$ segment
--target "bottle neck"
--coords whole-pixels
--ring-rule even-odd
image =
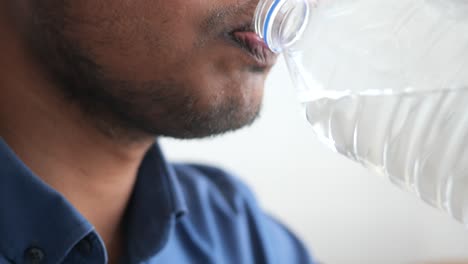
[[[285,51],[300,39],[307,25],[310,15],[310,8],[319,0],[260,0],[255,13],[254,22],[256,32],[265,42],[273,52],[280,53]]]

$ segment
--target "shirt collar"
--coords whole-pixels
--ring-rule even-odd
[[[0,137],[0,232],[1,236],[0,243],[0,252],[6,255],[11,260],[17,263],[23,263],[26,250],[33,247],[38,247],[44,252],[48,263],[59,263],[77,242],[94,229],[89,222],[74,209],[66,199],[33,174],[19,159]]]
[[[126,218],[128,254],[128,263],[135,263],[140,262],[158,253],[167,242],[175,220],[179,219],[186,213],[187,209],[186,202],[174,169],[165,159],[158,144],[154,144],[147,153],[140,167],[138,177],[130,203]]]
[[[94,230],[92,225],[60,194],[51,188],[26,167],[0,136],[0,252],[18,263],[22,263],[24,252],[30,247],[40,247],[47,255],[47,263],[59,263],[78,241]],[[187,210],[185,199],[173,167],[166,161],[157,143],[155,143],[146,154],[140,166],[136,184],[126,213],[124,225],[126,229],[127,252],[128,263],[134,263],[142,261],[156,254],[167,242],[175,221],[183,216]]]

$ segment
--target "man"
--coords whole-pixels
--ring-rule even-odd
[[[5,0],[0,3],[0,48],[1,52],[0,101],[0,263],[293,263],[311,263],[309,256],[300,242],[290,232],[259,209],[248,189],[236,179],[221,170],[204,166],[167,164],[154,140],[158,136],[185,138],[205,137],[236,129],[251,123],[260,109],[265,78],[276,58],[253,34],[250,26],[257,1],[241,0],[198,1],[178,0],[41,0]]]

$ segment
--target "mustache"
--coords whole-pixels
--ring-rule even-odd
[[[244,3],[228,6],[216,9],[210,12],[210,15],[202,22],[201,27],[202,32],[207,33],[211,35],[215,34],[216,35],[220,34],[231,33],[238,30],[247,31],[254,31],[254,22],[253,20],[256,8],[260,0],[249,0]]]

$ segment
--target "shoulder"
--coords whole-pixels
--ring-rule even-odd
[[[251,206],[256,204],[254,195],[248,187],[239,178],[228,172],[219,168],[215,167],[197,164],[175,164],[174,166],[179,182],[180,182],[187,200],[190,203],[194,198],[199,199],[207,199],[214,203],[215,206],[226,207],[225,209],[233,212],[224,212],[227,213],[233,213],[237,212],[247,205]]]
[[[192,164],[176,164],[174,167],[187,203],[188,212],[181,222],[181,231],[187,236],[196,237],[202,248],[209,248],[211,253],[222,263],[227,255],[234,263],[312,263],[307,251],[299,240],[283,225],[268,215],[261,209],[249,187],[233,174],[221,169],[209,166]]]

